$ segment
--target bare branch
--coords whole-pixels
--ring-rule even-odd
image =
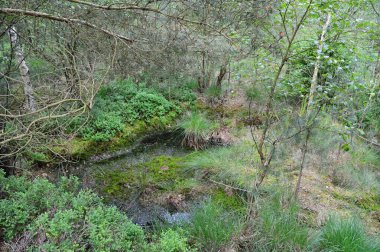
[[[0,13],[16,15],[23,16],[28,16],[41,18],[67,23],[74,23],[88,27],[102,32],[110,36],[115,37],[129,43],[135,42],[135,40],[133,40],[122,35],[118,34],[97,26],[84,20],[64,17],[56,16],[46,13],[34,11],[18,9],[6,8],[0,8]]]

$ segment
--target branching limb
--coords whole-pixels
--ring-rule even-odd
[[[27,10],[18,9],[6,8],[0,8],[0,13],[7,14],[22,16],[28,16],[47,19],[50,20],[66,23],[74,23],[88,27],[99,31],[110,36],[115,37],[124,41],[124,42],[131,43],[136,41],[134,40],[126,37],[122,35],[118,34],[97,26],[84,20],[80,19],[73,18],[69,18],[58,16],[52,15],[47,13]]]

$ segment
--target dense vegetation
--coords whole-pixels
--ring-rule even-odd
[[[341,252],[380,251],[380,4],[377,0],[293,0],[170,1],[57,0],[49,1],[27,0],[16,1],[0,0],[0,251],[332,251]]]

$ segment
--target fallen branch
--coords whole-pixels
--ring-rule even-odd
[[[208,180],[214,183],[225,187],[230,188],[234,190],[240,191],[248,193],[249,193],[251,192],[245,189],[240,188],[225,184],[221,182],[216,181],[211,179]]]

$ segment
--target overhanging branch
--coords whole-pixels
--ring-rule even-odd
[[[110,36],[115,37],[129,43],[131,43],[135,41],[122,35],[118,34],[97,26],[84,20],[71,18],[56,16],[46,13],[34,11],[18,9],[6,8],[0,8],[0,13],[7,14],[23,16],[28,16],[42,18],[60,22],[69,23],[74,23],[88,27],[102,32]]]

